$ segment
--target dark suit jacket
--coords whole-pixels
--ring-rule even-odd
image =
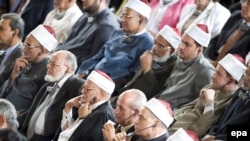
[[[208,134],[217,136],[216,137],[216,139],[225,140],[227,140],[227,126],[230,125],[245,125],[249,126],[250,124],[250,97],[249,97],[244,101],[241,100],[238,95],[241,92],[245,93],[247,92],[243,92],[241,88],[239,88],[235,93],[234,98],[233,96],[232,100],[220,118],[219,121],[215,122],[211,128],[210,129]]]
[[[14,0],[14,2],[12,6],[10,8],[10,12],[12,13],[16,13],[21,2],[21,0]]]
[[[130,141],[135,141],[139,139],[139,136],[135,135],[133,135]],[[134,132],[135,128],[134,130],[134,126],[133,126],[126,131],[127,134],[133,132]]]
[[[60,89],[55,98],[52,104],[48,109],[45,116],[44,135],[39,138],[34,139],[34,140],[39,141],[39,140],[44,141],[48,140],[49,141],[54,137],[54,135],[59,127],[61,122],[62,114],[65,104],[68,100],[79,95],[80,93],[80,89],[84,82],[84,80],[80,79],[73,75],[68,79]],[[25,119],[25,120],[20,128],[22,132],[26,134],[26,131],[30,120],[35,110],[43,101],[47,95],[46,89],[48,85],[52,85],[49,83],[43,87],[42,88],[37,95],[34,100],[30,110]]]
[[[114,111],[109,101],[104,103],[99,106],[94,110],[93,110],[91,114],[87,116],[84,120],[75,131],[70,138],[69,141],[103,141],[102,128],[105,123],[109,120],[115,121],[115,118]]]
[[[209,45],[206,49],[204,55],[204,56],[209,58],[212,60],[216,60],[216,59],[218,55],[218,50],[222,47],[233,32],[238,28],[240,23],[242,23],[243,19],[241,17],[241,10],[239,10],[234,12],[224,26],[220,34],[212,39]],[[244,58],[250,50],[250,28],[248,28],[248,29],[232,47],[227,53],[238,54]]]
[[[12,52],[3,65],[0,69],[0,88],[1,86],[9,77],[15,64],[16,59],[22,56],[23,54],[22,48],[22,44],[20,43]]]
[[[29,4],[27,6],[21,14],[21,16],[25,22],[24,38],[36,27],[40,24],[42,24],[45,19],[45,18],[50,11],[54,8],[54,0],[30,0]]]

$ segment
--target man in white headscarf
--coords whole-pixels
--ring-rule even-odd
[[[169,130],[170,134],[172,134],[180,128],[189,129],[195,131],[199,137],[202,137],[211,126],[213,122],[217,120],[224,111],[226,106],[228,105],[235,91],[237,90],[239,82],[246,69],[245,65],[234,56],[229,54],[223,58],[218,64],[215,70],[215,72],[212,76],[212,83],[207,85],[203,87],[198,98],[191,102],[185,105],[180,109],[174,112],[175,123],[171,126]]]
[[[178,58],[172,71],[168,78],[165,77],[165,84],[160,88],[162,91],[158,93],[160,99],[169,101],[174,109],[178,109],[183,105],[193,100],[198,97],[200,91],[203,87],[211,82],[211,76],[214,71],[214,67],[210,63],[203,55],[203,50],[208,44],[210,40],[211,35],[209,34],[207,26],[202,24],[193,25],[186,31],[182,37],[182,43],[179,48]]]

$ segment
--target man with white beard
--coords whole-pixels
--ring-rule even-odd
[[[41,88],[32,104],[31,109],[28,114],[20,130],[26,133],[27,137],[30,141],[34,140],[35,141],[50,141],[53,137],[60,125],[62,115],[62,111],[66,102],[70,99],[79,95],[80,95],[80,89],[85,80],[80,79],[76,77],[74,73],[77,68],[77,63],[75,55],[68,51],[59,51],[52,54],[50,59],[47,64],[47,73],[44,79],[49,82],[45,86]]]
[[[135,74],[133,77],[119,92],[120,93],[128,89],[135,88],[140,90],[144,92],[149,100],[151,98],[160,91],[159,87],[155,87],[158,85],[164,84],[165,80],[161,78],[162,75],[167,76],[169,75],[174,65],[174,63],[177,57],[176,58],[175,52],[181,42],[181,36],[178,31],[177,29],[169,27],[170,26],[166,25],[164,27],[158,34],[155,38],[153,47],[152,51],[147,51],[140,57],[140,61],[141,67]],[[154,80],[156,81],[151,81]]]

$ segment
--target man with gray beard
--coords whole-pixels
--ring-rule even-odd
[[[155,39],[152,51],[147,51],[140,57],[140,61],[141,67],[135,74],[133,77],[125,86],[121,84],[123,82],[118,82],[116,84],[119,85],[116,88],[120,93],[128,89],[135,88],[140,90],[144,92],[149,100],[151,98],[160,91],[159,86],[160,85],[164,84],[165,79],[162,79],[163,74],[165,78],[168,77],[174,65],[174,63],[177,57],[176,58],[175,52],[181,42],[181,37],[177,29],[169,27],[170,26],[166,25],[165,26],[158,34],[155,38]],[[119,90],[119,86],[120,85],[124,86]]]
[[[53,137],[60,125],[62,115],[62,111],[66,102],[70,99],[79,95],[80,95],[80,89],[85,80],[80,79],[73,74],[77,68],[77,61],[75,55],[68,51],[59,51],[52,54],[50,59],[47,64],[47,73],[44,79],[49,82],[43,87],[41,88],[32,104],[31,108],[21,128],[22,132],[26,133],[27,137],[30,141],[34,140],[35,141],[50,141]]]

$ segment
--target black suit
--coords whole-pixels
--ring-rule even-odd
[[[104,124],[109,120],[115,121],[115,118],[114,111],[109,101],[106,102],[100,105],[95,109],[94,109],[90,115],[88,115],[76,129],[68,141],[103,141],[102,129]],[[61,130],[57,132],[57,133],[53,139],[53,141],[57,141]]]
[[[54,7],[54,0],[30,0],[29,4],[25,8],[21,14],[21,16],[25,22],[25,25],[24,38],[34,29],[38,26],[38,25],[43,23],[47,15]]]
[[[72,135],[69,141],[103,141],[102,128],[105,123],[109,120],[110,120],[114,121],[115,119],[114,111],[109,101],[107,102],[106,102],[97,107],[89,116],[87,116],[77,129],[75,131]]]
[[[227,125],[248,125],[249,127],[250,121],[250,97],[248,96],[246,97],[249,97],[245,100],[240,99],[238,95],[240,94],[238,93],[248,94],[249,96],[249,91],[245,91],[241,89],[243,88],[239,88],[235,93],[235,94],[230,103],[220,118],[219,121],[215,122],[211,128],[210,129],[208,134],[216,136],[216,139],[223,140],[227,140]]]
[[[15,64],[16,59],[22,56],[23,54],[22,48],[22,44],[20,43],[11,53],[10,55],[4,63],[5,64],[1,65],[0,72],[0,88],[1,86],[9,77]]]
[[[218,50],[225,44],[227,40],[234,31],[239,27],[240,23],[242,23],[243,19],[241,17],[241,10],[237,11],[235,11],[231,16],[224,26],[220,34],[213,39],[211,41],[209,45],[206,49],[204,55],[212,60],[216,60],[216,59],[218,55]],[[244,32],[244,33],[240,38],[232,47],[227,53],[238,54],[244,58],[250,50],[250,28],[248,28],[248,30]]]
[[[60,89],[51,105],[48,109],[45,116],[44,131],[44,135],[42,136],[35,136],[35,138],[30,139],[36,141],[42,140],[40,141],[46,141],[46,140],[50,141],[53,137],[60,125],[62,116],[62,112],[64,108],[66,102],[70,99],[79,95],[80,93],[80,89],[84,82],[84,80],[80,79],[73,75],[66,81]],[[49,83],[43,87],[42,88],[37,95],[34,100],[30,110],[25,119],[24,123],[22,124],[21,131],[25,133],[26,133],[27,128],[30,120],[35,110],[43,101],[47,95],[46,89],[48,85],[52,85]]]

